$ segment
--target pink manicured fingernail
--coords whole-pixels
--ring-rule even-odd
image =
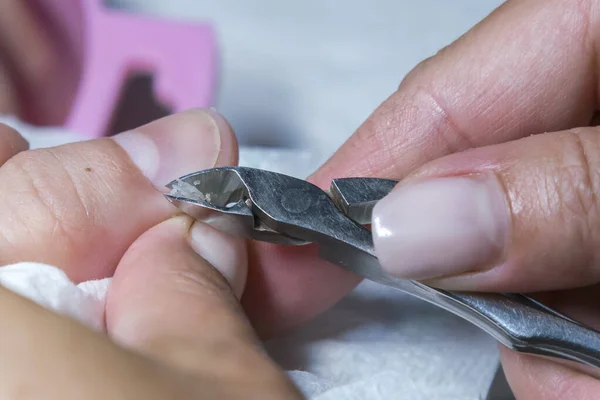
[[[408,279],[428,279],[469,272],[486,267],[492,258],[503,248],[509,228],[510,215],[506,199],[500,184],[494,176],[475,176],[473,177],[459,177],[437,178],[397,188],[377,204],[373,211],[372,226],[375,250],[382,266],[389,274]]]

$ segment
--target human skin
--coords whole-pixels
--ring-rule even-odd
[[[436,271],[426,270],[418,263],[422,256],[414,247],[405,249],[411,256],[411,273],[421,273],[431,284],[454,289],[537,292],[551,305],[593,326],[598,326],[597,200],[598,180],[598,128],[590,127],[598,106],[598,1],[586,0],[510,0],[462,37],[414,69],[344,145],[310,179],[325,188],[332,177],[371,176],[404,180],[400,188],[384,202],[393,206],[414,184],[442,178],[487,174],[501,183],[500,190],[508,204],[508,225],[498,258],[456,258],[451,278],[444,274],[449,265],[436,265]],[[331,306],[356,285],[358,278],[318,259],[313,248],[289,248],[259,243],[248,243],[249,270],[242,303],[254,327],[263,338],[296,326]],[[116,270],[115,281],[119,282],[119,260],[143,233],[173,215],[149,188],[140,186],[135,192],[148,200],[125,228],[106,236],[112,221],[123,219],[121,214],[98,207],[97,213],[106,224],[99,235],[112,238],[110,249],[91,261],[84,258],[92,249],[83,240],[81,250],[66,254],[59,247],[47,245],[48,253],[40,254],[38,259],[62,266],[76,281],[111,274]],[[533,399],[592,398],[600,389],[596,379],[553,362],[516,354],[501,347],[503,367],[517,398]],[[127,308],[126,296],[119,297],[118,291],[110,295],[106,318],[111,328],[111,312]],[[20,249],[12,236],[12,251],[0,253],[10,261],[20,260],[30,249]],[[141,330],[135,325],[114,336],[121,343],[129,343],[127,337]],[[406,265],[384,265],[399,277],[409,273]],[[84,211],[68,226],[91,223]],[[147,302],[140,300],[135,307],[144,307]],[[393,219],[399,216],[381,212]]]
[[[525,0],[509,1],[451,45],[417,66],[332,158],[310,178],[324,188],[332,177],[371,176],[404,180],[398,189],[385,200],[387,212],[379,211],[389,227],[404,226],[401,234],[392,235],[387,247],[405,250],[404,261],[383,266],[400,277],[419,276],[433,285],[457,290],[533,292],[553,307],[598,329],[598,226],[599,148],[595,114],[598,107],[598,46],[599,1]],[[437,271],[426,270],[423,259],[440,244],[449,245],[433,237],[441,232],[433,229],[430,236],[424,235],[401,214],[388,211],[401,204],[416,205],[406,200],[419,184],[443,177],[465,177],[492,176],[507,204],[505,241],[490,258],[463,258],[466,264],[440,265]],[[253,259],[262,261],[262,268],[251,266],[245,300],[251,316],[266,326],[275,319],[282,326],[293,325],[330,305],[355,282],[342,271],[333,271],[307,254],[259,244]],[[520,355],[501,347],[502,365],[518,399],[592,399],[600,390],[599,382],[585,374],[547,360]],[[413,222],[423,222],[422,215],[434,209],[408,208],[404,214],[420,212]],[[377,254],[383,257],[386,250],[376,231],[375,240]],[[420,239],[405,245],[397,238],[410,238],[420,233]],[[474,249],[455,245],[465,253]],[[310,286],[311,297],[301,296]],[[445,205],[435,203],[436,211]],[[275,317],[265,311],[272,308]]]
[[[282,370],[261,350],[260,343],[238,302],[244,288],[247,268],[246,244],[243,240],[229,237],[209,226],[182,215],[164,199],[158,188],[170,175],[177,176],[187,170],[234,164],[237,159],[237,147],[234,135],[227,123],[212,111],[191,110],[107,139],[82,142],[53,148],[28,151],[27,144],[18,133],[0,124],[0,265],[23,261],[44,262],[61,268],[75,281],[113,275],[105,310],[106,334],[95,332],[72,320],[49,311],[7,289],[0,287],[0,398],[81,399],[127,398],[132,399],[248,399],[301,399],[300,395]]]

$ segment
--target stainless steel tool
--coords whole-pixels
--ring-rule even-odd
[[[391,191],[397,181],[373,178],[346,178],[333,180],[329,193],[306,181],[269,171],[243,167],[223,167],[193,173],[173,181],[167,187],[172,191],[165,196],[186,214],[206,222],[230,234],[256,240],[288,245],[317,244],[321,257],[366,279],[401,290],[453,313],[474,324],[511,349],[521,352],[558,358],[600,368],[600,333],[569,318],[522,294],[496,293],[463,293],[440,290],[416,281],[398,279],[387,274],[382,270],[374,251],[371,231],[362,225],[370,223],[372,209],[377,202]]]

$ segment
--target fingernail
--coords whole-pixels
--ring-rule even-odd
[[[148,179],[158,186],[164,185],[176,178],[195,171],[214,167],[218,158],[221,145],[221,135],[224,129],[231,129],[221,116],[212,110],[193,110],[164,118],[132,131],[125,132],[112,137],[127,152],[131,159]]]
[[[189,237],[191,246],[193,250],[216,269],[220,272],[223,277],[227,280],[237,298],[240,299],[243,293],[245,285],[247,273],[247,256],[244,239],[232,237],[203,222],[196,221],[191,228]]]
[[[407,279],[430,279],[485,269],[503,249],[509,227],[510,215],[506,199],[500,184],[495,176],[484,176],[438,178],[418,183],[398,187],[376,205],[373,211],[372,226],[375,250],[383,269],[392,275]]]

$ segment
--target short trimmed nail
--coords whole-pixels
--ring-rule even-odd
[[[398,187],[376,205],[373,211],[372,226],[375,251],[383,268],[392,275],[408,279],[429,279],[476,271],[487,267],[502,250],[509,227],[510,215],[506,199],[500,184],[494,176],[475,176],[473,177],[459,177],[437,178],[422,182]]]
[[[214,167],[220,151],[222,130],[230,128],[222,117],[212,110],[199,111],[195,110],[164,118],[138,129],[126,132],[113,136],[114,140],[127,152],[131,159],[148,179],[158,186],[162,186],[183,175],[200,170]]]
[[[247,273],[247,256],[244,239],[232,237],[202,222],[196,221],[190,229],[190,244],[194,251],[221,273],[231,287],[236,297],[240,299],[243,293],[246,281]]]

